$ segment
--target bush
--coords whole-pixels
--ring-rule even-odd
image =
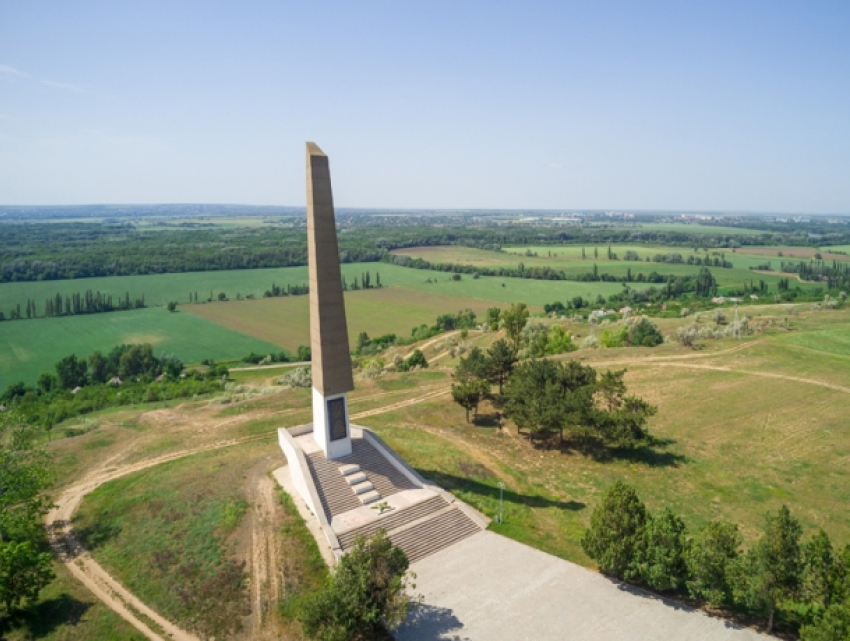
[[[304,367],[299,367],[294,370],[285,374],[278,382],[289,388],[308,388],[312,386],[312,376],[311,369]]]
[[[417,601],[407,593],[409,561],[403,551],[391,543],[384,530],[379,530],[371,539],[358,537],[352,549],[341,558],[336,570],[323,587],[302,600],[298,618],[307,637],[323,641],[347,641],[351,639],[373,639],[385,628],[394,629],[404,621],[411,605]]]
[[[599,341],[595,335],[589,335],[581,342],[581,349],[595,349],[599,347]]]
[[[648,318],[644,316],[640,320],[632,325],[628,333],[628,343],[635,346],[653,347],[663,342],[663,337],[655,324],[651,322]]]

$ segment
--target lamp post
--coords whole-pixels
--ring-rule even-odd
[[[503,492],[506,487],[504,482],[500,481],[499,480],[498,485],[500,491],[499,510],[498,523],[503,524]]]

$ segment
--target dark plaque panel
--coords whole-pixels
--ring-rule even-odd
[[[347,431],[345,411],[345,400],[342,398],[332,399],[327,401],[327,409],[330,438],[331,441],[341,440],[347,436]]]

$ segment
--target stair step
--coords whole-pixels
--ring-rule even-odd
[[[364,472],[360,471],[345,476],[345,480],[352,486],[367,480],[367,476]]]
[[[358,495],[358,497],[362,504],[366,505],[372,503],[381,499],[381,495],[376,491],[372,490]]]
[[[345,476],[359,472],[360,472],[360,465],[351,463],[353,464],[346,464],[339,466],[339,470],[342,475]]]
[[[435,496],[426,500],[403,509],[386,513],[377,520],[338,534],[339,541],[343,549],[347,549],[353,545],[354,541],[358,535],[369,537],[380,529],[390,532],[404,526],[425,516],[440,511],[449,505],[441,496]]]
[[[361,495],[367,492],[374,490],[372,483],[368,481],[364,481],[353,485],[352,484],[351,488],[356,495]]]

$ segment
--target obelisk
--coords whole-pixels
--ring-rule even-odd
[[[354,389],[346,319],[328,158],[315,143],[307,142],[307,209],[310,321],[312,361],[313,437],[328,459],[333,459],[350,454],[352,450],[348,417],[347,392]]]

